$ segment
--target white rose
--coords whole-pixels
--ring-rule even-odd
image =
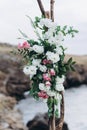
[[[43,33],[43,39],[48,39],[53,36],[52,32],[47,31],[44,35]]]
[[[60,31],[59,30],[57,38],[59,41],[63,41],[64,39],[63,33]]]
[[[39,66],[41,61],[41,59],[33,59],[32,64],[35,66]]]
[[[42,83],[39,84],[39,89],[41,90],[45,90],[45,85]]]
[[[32,66],[26,66],[23,68],[23,72],[27,75],[32,75],[32,76],[36,74],[37,68],[35,66],[31,65]]]
[[[54,63],[58,62],[60,60],[59,55],[59,54],[48,51],[46,54],[48,60],[50,60]]]
[[[29,66],[25,66],[23,69],[24,74],[29,75]]]
[[[57,93],[51,90],[50,90],[46,92],[48,93],[47,94],[51,97],[55,96],[56,94]]]
[[[43,46],[35,45],[32,47],[35,52],[40,54],[44,52],[44,47]]]
[[[51,45],[55,44],[55,37],[51,36],[48,40],[48,41],[50,44]]]
[[[50,89],[50,86],[46,87],[45,84],[41,83],[39,85],[39,89],[46,92]]]
[[[39,67],[40,71],[45,72],[46,72],[47,68],[45,65],[39,65]]]
[[[63,53],[63,51],[61,47],[59,46],[57,46],[55,50],[57,54],[62,55]]]
[[[57,84],[63,84],[64,80],[65,80],[65,76],[61,76],[63,77],[61,78],[57,76],[56,81]]]
[[[64,87],[63,84],[56,84],[55,89],[58,91],[64,91]]]
[[[42,18],[39,23],[41,26],[45,26],[49,28],[52,26],[52,20],[47,18]]]

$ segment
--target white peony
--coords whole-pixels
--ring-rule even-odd
[[[56,84],[55,89],[58,91],[64,91],[64,87],[63,84]]]
[[[44,52],[44,47],[43,46],[35,45],[32,47],[35,52],[40,54]]]
[[[31,75],[32,76],[36,74],[37,68],[35,66],[31,65],[32,66],[26,66],[23,68],[23,72],[27,75]]]
[[[39,84],[39,89],[43,91],[45,90],[45,85],[42,83]]]
[[[33,59],[32,64],[35,66],[39,66],[41,61],[41,59]]]
[[[59,55],[59,54],[48,51],[46,54],[48,60],[50,60],[54,63],[58,62],[60,60]]]
[[[39,68],[41,72],[46,72],[47,68],[45,65],[39,65]]]

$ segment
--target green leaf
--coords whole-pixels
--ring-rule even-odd
[[[68,60],[68,64],[71,64],[72,62],[72,57]]]
[[[54,104],[57,105],[58,105],[58,99],[54,99]]]
[[[33,21],[30,16],[26,15],[26,17],[28,17],[30,21],[32,26],[33,26],[34,29],[36,29],[36,27]]]
[[[55,115],[58,119],[59,114],[58,109],[56,109],[55,111]]]
[[[22,35],[23,37],[28,38],[28,36],[19,29],[19,31]]]

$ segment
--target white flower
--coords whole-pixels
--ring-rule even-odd
[[[48,39],[53,36],[53,33],[49,31],[48,31],[44,34],[43,35],[43,39]]]
[[[50,90],[50,86],[45,86],[45,92],[48,92]]]
[[[57,92],[51,90],[47,91],[47,94],[51,97],[55,96],[57,94],[55,93]]]
[[[44,52],[44,47],[43,46],[35,45],[32,47],[35,52],[40,54]]]
[[[45,90],[45,85],[42,83],[39,84],[39,89],[41,90]]]
[[[41,61],[41,59],[33,59],[32,64],[35,66],[39,66]]]
[[[59,95],[58,91],[55,96],[55,98],[59,101],[61,101],[62,97],[60,93]]]
[[[40,71],[45,72],[46,72],[47,68],[45,65],[39,65],[39,67]]]
[[[62,55],[63,53],[63,51],[61,47],[59,46],[57,46],[56,49],[53,50],[55,50],[57,54]]]
[[[63,84],[56,84],[55,89],[58,91],[64,91],[64,87]]]
[[[65,78],[63,75],[62,78],[61,78],[57,76],[56,81],[57,84],[62,84],[64,82]]]
[[[64,39],[63,33],[60,31],[59,30],[58,35],[56,39],[60,40],[58,41],[63,41]]]
[[[50,60],[54,63],[58,62],[60,59],[58,54],[56,53],[55,53],[48,51],[46,54],[48,60]]]
[[[32,76],[36,74],[37,68],[35,66],[31,65],[32,66],[26,66],[23,68],[23,72],[27,75],[31,75]]]
[[[56,43],[55,38],[56,37],[51,36],[48,40],[48,41],[50,44],[51,45],[55,44]]]
[[[41,26],[45,26],[49,28],[52,26],[52,20],[47,18],[42,18],[39,23]]]
[[[46,92],[50,89],[50,86],[48,86],[46,87],[44,83],[40,83],[39,85],[39,89]]]

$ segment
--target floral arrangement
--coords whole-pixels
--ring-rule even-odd
[[[36,17],[34,23],[29,16],[28,16],[34,28],[34,30],[37,36],[37,40],[29,39],[28,36],[21,31],[20,31],[22,35],[26,38],[26,41],[23,43],[18,45],[18,50],[20,54],[24,57],[27,62],[27,63],[23,68],[23,72],[30,77],[30,78],[32,82],[30,93],[35,99],[39,99],[40,98],[47,103],[48,108],[48,112],[49,118],[52,114],[52,105],[54,102],[54,108],[55,116],[59,117],[59,108],[61,100],[62,99],[61,92],[64,91],[64,87],[63,84],[65,77],[66,72],[70,70],[73,70],[73,66],[75,63],[72,59],[71,57],[66,63],[64,62],[65,52],[66,49],[63,43],[65,36],[69,34],[70,35],[73,37],[74,37],[74,33],[77,33],[78,31],[73,29],[73,27],[66,28],[68,27],[66,26],[62,27],[57,25],[57,24],[50,19],[42,17],[43,18],[40,18]]]

